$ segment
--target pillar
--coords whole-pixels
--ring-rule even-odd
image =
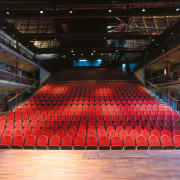
[[[170,72],[171,74],[170,69],[170,63],[171,62],[167,61],[167,77],[169,80],[170,76]]]
[[[169,97],[171,96],[171,92],[169,87],[167,90],[168,92],[168,106],[170,106],[170,98]]]
[[[19,75],[19,64],[20,63],[16,62],[16,74]]]

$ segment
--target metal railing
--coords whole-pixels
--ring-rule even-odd
[[[20,84],[25,84],[30,85],[35,84],[33,83],[37,81],[35,80],[24,76],[20,76],[16,74],[6,71],[0,69],[0,80],[4,80],[10,82],[8,83],[13,82]]]
[[[150,92],[160,100],[162,100],[166,105],[171,107],[171,109],[178,111],[180,111],[180,104],[179,100],[176,99],[171,96],[170,96],[166,93],[161,90],[156,86],[147,80],[145,80],[138,72],[138,75],[142,77],[145,81],[146,82],[146,86]]]
[[[36,81],[34,84],[24,90],[23,92],[19,93],[19,94],[8,101],[9,110],[11,110],[16,106],[18,105],[26,99],[29,98],[30,94],[31,96],[33,91],[34,92],[39,86],[39,81]]]
[[[155,96],[156,96],[160,99],[168,106],[169,106],[174,110],[178,111],[180,110],[180,106],[179,101],[171,96],[170,96],[161,90],[156,86],[150,82],[146,80],[146,82],[147,82],[149,86],[148,88],[151,93]]]

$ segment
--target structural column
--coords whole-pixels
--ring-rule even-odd
[[[171,93],[170,88],[167,89],[168,93],[167,91],[168,95],[168,106],[170,106],[170,99]]]
[[[170,72],[171,74],[170,69],[170,63],[171,62],[167,61],[167,79],[171,78],[170,77]]]

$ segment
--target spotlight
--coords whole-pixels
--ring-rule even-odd
[[[142,12],[145,12],[146,11],[145,6],[144,4],[142,7]]]
[[[72,53],[75,51],[71,50],[71,54]]]
[[[93,56],[93,53],[90,54]]]
[[[180,7],[176,7],[176,11],[179,12],[180,11]]]
[[[83,54],[80,55],[83,56]]]
[[[8,16],[10,13],[9,9],[7,8],[5,12]]]
[[[44,12],[42,8],[41,8],[39,12],[41,13],[39,14],[43,14]]]
[[[110,14],[112,11],[112,7],[110,5],[108,11]]]
[[[96,50],[92,51],[95,52],[95,51]]]
[[[73,12],[72,8],[70,6],[69,10],[69,14],[72,14]]]

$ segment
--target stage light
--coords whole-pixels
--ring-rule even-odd
[[[93,53],[90,54],[93,56]]]
[[[145,12],[146,11],[145,6],[144,4],[142,7],[142,12]]]
[[[110,5],[108,11],[110,14],[112,11],[112,7]]]
[[[10,13],[9,9],[7,8],[5,12],[8,16]]]
[[[43,14],[44,12],[42,8],[41,8],[39,12],[41,13],[39,14]]]
[[[78,61],[85,62],[88,60],[82,60],[84,59]]]
[[[73,12],[72,8],[70,7],[69,9],[69,13],[72,14]]]
[[[176,11],[179,12],[180,11],[180,7],[176,7]]]
[[[83,56],[83,54],[80,55]]]

